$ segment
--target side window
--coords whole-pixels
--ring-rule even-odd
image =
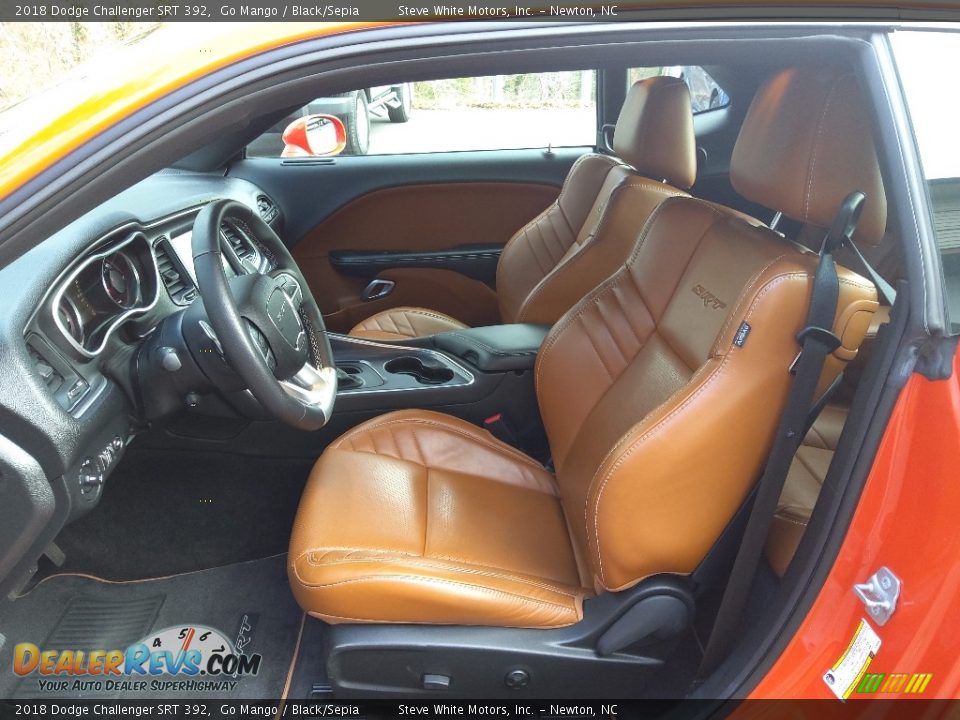
[[[347,133],[347,144],[343,154],[372,155],[575,146],[593,146],[596,142],[596,71],[589,70],[458,78],[373,87],[316,99],[272,128],[248,147],[248,155],[278,157],[285,148],[280,136],[288,123],[300,116],[320,113],[333,115],[343,120]]]
[[[690,91],[693,114],[697,114],[720,108],[726,107],[730,102],[730,98],[720,85],[701,66],[664,66],[662,67],[644,67],[632,68],[628,70],[628,87],[639,80],[659,76],[670,76],[679,78],[685,81]]]
[[[954,333],[960,333],[960,142],[957,131],[953,84],[944,73],[947,68],[960,66],[960,33],[942,32],[905,31],[894,33],[892,41],[902,85],[906,98],[928,188],[936,237],[941,255],[948,305],[948,317]]]

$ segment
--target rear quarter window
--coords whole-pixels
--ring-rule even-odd
[[[960,33],[935,31],[899,31],[892,36],[892,42],[928,189],[930,207],[939,251],[946,294],[948,318],[953,334],[960,333],[960,139],[957,121],[957,87],[954,70],[960,66]]]

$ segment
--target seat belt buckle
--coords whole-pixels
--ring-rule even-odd
[[[838,336],[831,331],[824,328],[813,326],[807,326],[800,331],[796,336],[797,342],[801,345],[801,349],[796,356],[789,367],[789,374],[794,375],[803,352],[803,346],[808,338],[813,340],[819,342],[827,348],[827,352],[831,353],[841,346],[842,342]]]
[[[518,447],[518,437],[512,426],[502,412],[498,412],[483,420],[483,427],[496,438],[514,447]]]

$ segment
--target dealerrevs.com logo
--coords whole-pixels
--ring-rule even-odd
[[[124,649],[99,649],[41,648],[32,643],[18,643],[14,649],[13,670],[19,676],[39,675],[39,690],[51,692],[88,691],[229,691],[235,688],[240,677],[257,675],[262,661],[261,655],[238,652],[232,642],[219,631],[209,627],[192,625],[167,628],[148,636]]]

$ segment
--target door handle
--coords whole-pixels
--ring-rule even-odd
[[[381,279],[374,279],[365,287],[361,294],[361,298],[365,301],[370,301],[386,297],[392,292],[395,286],[395,282],[391,280]]]

